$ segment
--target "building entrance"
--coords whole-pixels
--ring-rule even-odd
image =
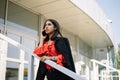
[[[6,80],[27,80],[28,75],[28,71],[29,59],[32,53],[30,53],[23,51],[17,47],[16,47],[13,45],[9,43],[8,42],[7,50],[7,54],[6,59],[7,57],[6,64]],[[8,37],[16,41],[22,45],[26,47],[31,50],[33,50],[37,42],[37,35],[28,32],[33,31],[29,29],[24,28],[26,29],[22,28],[21,30],[19,29],[13,28],[11,27],[7,29],[7,37]]]

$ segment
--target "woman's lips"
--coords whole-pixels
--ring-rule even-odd
[[[50,29],[45,29],[45,31],[48,31]]]
[[[47,29],[45,30],[46,34],[49,30]]]

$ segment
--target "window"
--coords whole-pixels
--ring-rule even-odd
[[[8,48],[7,57],[12,58],[14,58],[19,59],[20,55],[20,49],[16,47],[11,44],[8,44]],[[18,42],[20,42],[20,36],[9,32],[7,35],[9,37],[14,40]]]
[[[5,13],[6,7],[5,8],[6,4],[6,1],[8,0],[0,0],[0,24],[4,24],[5,17]],[[1,27],[1,26],[0,25],[0,27]]]
[[[8,26],[17,27],[15,28],[23,29],[20,27],[24,27],[32,29],[36,31],[38,30],[38,15],[35,14],[23,8],[22,7],[15,4],[9,1],[8,6],[8,23],[7,21]]]
[[[18,74],[19,68],[18,70],[19,66],[19,63],[11,62],[7,62],[6,77],[6,80],[18,80]]]

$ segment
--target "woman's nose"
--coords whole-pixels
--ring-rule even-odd
[[[48,25],[46,25],[45,28],[48,28]]]
[[[46,25],[45,30],[48,28]]]

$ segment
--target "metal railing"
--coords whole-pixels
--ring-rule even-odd
[[[118,70],[108,65],[102,63],[96,60],[92,59],[91,61],[93,64],[93,77],[97,80],[120,80],[120,70]],[[102,70],[100,71],[99,69],[101,66]],[[114,78],[116,79],[113,79]],[[93,78],[93,80],[94,80],[94,79]]]
[[[32,55],[32,57],[31,57],[30,57],[29,61],[30,61],[29,65],[30,65],[28,69],[28,80],[33,80],[33,76],[34,77],[31,71],[32,71],[34,67],[33,68],[34,63],[33,65],[34,61],[31,61],[34,59],[32,58],[34,56],[35,57],[39,59],[39,57],[32,53],[34,52],[32,51],[26,47],[22,45],[10,38],[0,33],[0,38],[15,46],[20,49],[30,54],[31,55]],[[85,78],[80,76],[81,75],[78,75],[70,70],[66,68],[56,64],[56,63],[50,60],[45,60],[45,63],[48,64],[61,72],[67,75],[76,80],[87,80]]]

